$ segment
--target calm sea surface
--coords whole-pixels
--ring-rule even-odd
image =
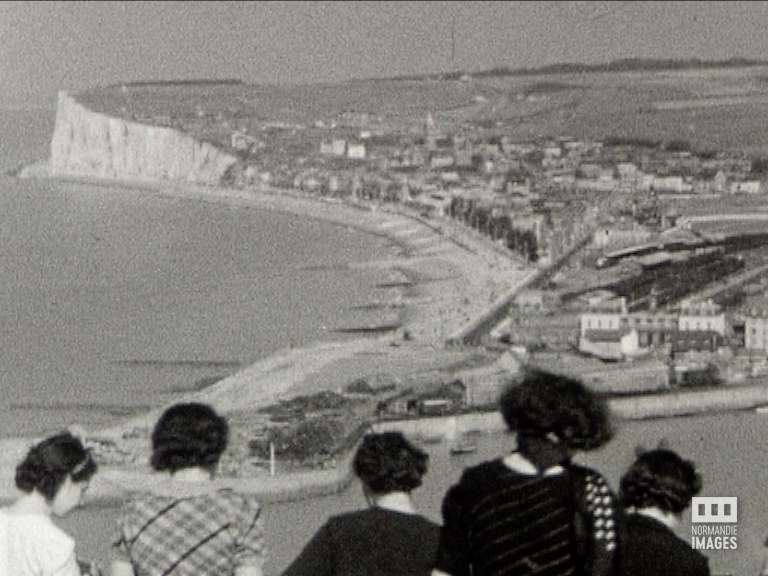
[[[381,240],[339,227],[278,214],[154,197],[150,194],[36,181],[20,181],[0,175],[0,343],[1,435],[44,432],[77,421],[94,427],[108,422],[125,407],[153,404],[205,378],[220,376],[286,346],[339,337],[323,328],[373,320],[353,306],[367,303],[381,280],[373,270],[349,269],[350,264],[393,249]],[[714,574],[757,574],[768,524],[768,416],[749,412],[620,424],[616,438],[605,448],[583,459],[602,470],[615,488],[637,445],[652,447],[662,439],[697,463],[705,481],[702,496],[738,496],[738,550],[707,551]],[[365,505],[357,484],[339,495],[264,507],[270,555],[265,575],[277,576],[329,515]],[[419,510],[439,522],[441,497],[465,466],[506,452],[510,438],[499,434],[481,437],[477,453],[452,458],[445,444],[428,445],[432,466],[423,486],[413,494]],[[53,126],[53,113],[0,113],[0,172],[45,157]],[[106,561],[117,509],[90,505],[59,521],[77,540],[81,556]],[[687,510],[679,534],[690,541],[690,514]]]
[[[619,423],[617,434],[608,446],[578,459],[603,471],[614,489],[618,488],[620,476],[632,461],[637,445],[652,449],[662,440],[695,463],[704,480],[701,496],[734,496],[738,497],[737,550],[705,551],[714,574],[757,575],[764,548],[762,542],[768,530],[768,458],[765,445],[768,440],[768,415],[751,412],[743,412],[694,417]],[[265,516],[269,556],[265,571],[266,576],[278,576],[329,515],[364,507],[365,502],[358,484],[354,483],[348,490],[336,495],[295,502],[265,504]],[[512,439],[504,433],[478,437],[478,452],[460,456],[451,456],[445,443],[424,445],[431,455],[430,468],[423,485],[413,493],[417,509],[430,518],[440,523],[440,503],[447,488],[456,481],[465,466],[504,454],[511,448]],[[60,522],[75,537],[83,556],[106,561],[111,537],[114,533],[117,510],[113,507],[84,506]],[[691,513],[687,509],[677,533],[690,543],[691,534]]]
[[[54,116],[50,111],[18,112],[0,112],[0,389],[0,436],[47,433],[76,422],[91,430],[165,400],[202,382],[223,377],[278,350],[315,341],[344,339],[332,329],[377,322],[377,311],[364,308],[371,300],[383,297],[377,284],[386,284],[385,272],[353,266],[396,249],[384,240],[345,227],[273,212],[161,197],[146,192],[36,180],[21,180],[6,176],[6,170],[47,157]]]

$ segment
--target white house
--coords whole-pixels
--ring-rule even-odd
[[[344,156],[346,151],[346,141],[342,139],[334,139],[331,145],[331,154],[335,156]]]
[[[694,302],[686,301],[681,306],[678,322],[679,331],[712,331],[717,333],[723,337],[726,333],[726,320],[725,315],[717,304],[711,301],[703,302]]]
[[[354,144],[350,143],[347,148],[347,158],[352,159],[366,159],[366,149],[364,144]]]
[[[758,179],[754,181],[747,181],[733,182],[729,185],[728,189],[729,193],[734,194],[738,193],[747,194],[756,194],[760,193],[761,189],[761,183]]]
[[[752,310],[745,318],[745,349],[759,351],[768,352],[768,314],[764,311]]]
[[[689,192],[692,191],[692,185],[684,181],[682,177],[678,176],[672,176],[668,177],[655,177],[653,181],[653,188],[656,192],[677,193]]]

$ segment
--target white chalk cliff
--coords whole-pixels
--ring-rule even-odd
[[[51,156],[44,170],[51,176],[89,177],[114,179],[182,181],[213,185],[218,184],[227,169],[238,161],[236,157],[207,142],[202,142],[185,133],[169,128],[144,124],[110,116],[89,110],[67,92],[60,92],[54,132],[51,143]]]

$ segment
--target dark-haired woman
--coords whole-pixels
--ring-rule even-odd
[[[664,448],[641,453],[620,480],[620,499],[626,511],[622,539],[621,576],[709,576],[708,559],[675,534],[674,529],[679,525],[682,513],[690,504],[693,497],[701,490],[701,479],[692,462],[685,460],[673,451]]]
[[[119,518],[119,535],[113,547],[112,576],[172,575],[176,576],[209,575],[261,576],[265,551],[260,505],[254,498],[226,489],[215,489],[212,479],[228,440],[228,423],[208,405],[196,403],[181,403],[168,408],[159,419],[153,431],[151,465],[156,471],[169,474],[164,484],[151,494],[137,495],[126,502]]]
[[[616,568],[618,505],[605,479],[598,472],[571,462],[573,452],[596,448],[606,443],[612,435],[607,407],[576,379],[540,371],[528,371],[520,383],[513,383],[501,394],[500,409],[509,430],[516,434],[516,448],[508,455],[465,469],[458,483],[448,490],[442,505],[443,525],[435,573],[457,576],[529,575],[614,574]]]
[[[368,509],[333,516],[321,527],[282,576],[392,576],[427,576],[432,570],[440,527],[415,512],[410,492],[421,485],[423,476],[427,471],[428,455],[408,441],[398,431],[365,435],[353,459],[353,470],[361,482],[365,497],[369,505]]]
[[[62,517],[77,507],[98,467],[79,439],[67,431],[48,438],[31,448],[24,459],[16,468],[15,483],[23,495],[7,508],[0,509],[0,573],[16,576],[80,576],[81,570],[76,557],[74,540],[54,524],[52,516]]]

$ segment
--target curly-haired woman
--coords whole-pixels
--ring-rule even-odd
[[[18,576],[80,576],[83,565],[78,563],[75,553],[75,541],[53,523],[52,516],[62,517],[77,507],[97,468],[91,455],[78,438],[66,431],[46,439],[31,448],[24,459],[16,468],[15,479],[16,486],[23,494],[9,507],[0,509],[0,573]]]
[[[399,432],[385,432],[365,436],[353,459],[353,470],[360,480],[369,508],[333,516],[321,527],[282,576],[358,576],[364,574],[368,576],[424,576],[430,574],[438,541],[439,527],[416,512],[410,495],[413,490],[420,486],[428,464],[428,455],[405,439]]]
[[[679,525],[682,512],[690,506],[692,499],[701,490],[701,478],[692,462],[685,460],[673,451],[666,449],[658,449],[641,453],[622,477],[620,483],[620,499],[626,511],[622,540],[622,576],[709,576],[708,559],[675,534],[674,529]]]
[[[511,453],[466,469],[458,482],[448,490],[442,504],[443,525],[435,573],[462,576],[523,575],[534,574],[557,576],[577,573],[614,574],[616,565],[618,506],[607,482],[597,471],[573,463],[570,458],[576,451],[593,449],[604,445],[612,436],[607,406],[580,382],[570,377],[532,370],[525,373],[522,382],[512,382],[500,398],[500,410],[509,430],[516,435],[516,447]]]
[[[265,551],[260,505],[254,498],[228,489],[215,489],[212,479],[228,440],[228,423],[208,405],[197,403],[181,403],[170,407],[162,415],[153,429],[151,464],[155,470],[169,475],[163,488],[151,494],[140,494],[128,500],[121,511],[118,537],[113,547],[112,576],[139,576],[159,574],[172,574],[176,576],[209,575],[261,576]]]

